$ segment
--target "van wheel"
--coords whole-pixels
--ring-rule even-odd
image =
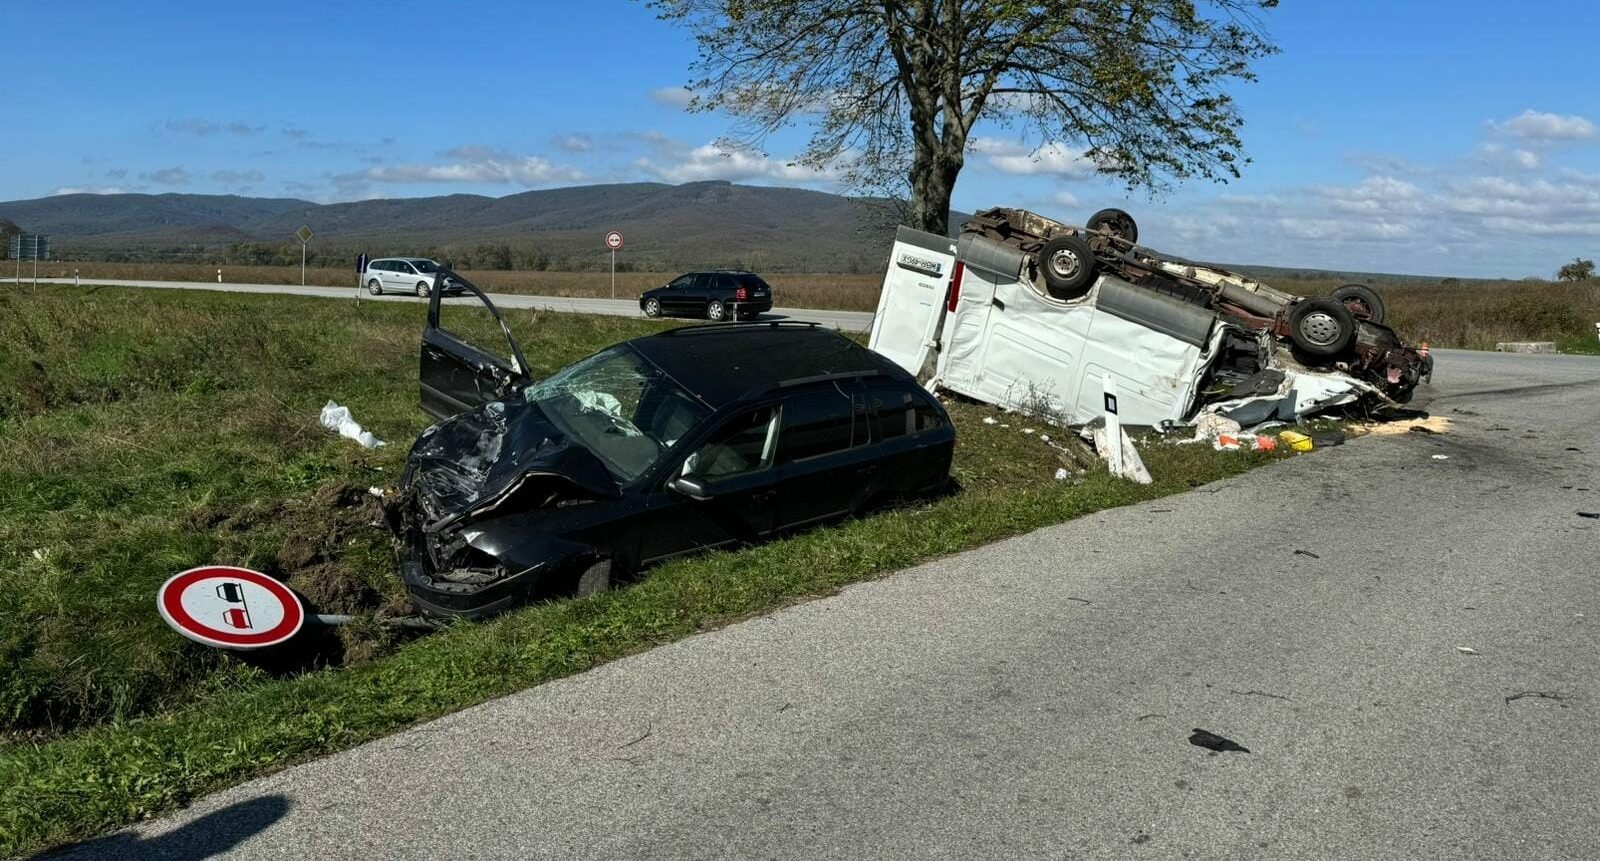
[[[1066,300],[1079,298],[1086,292],[1094,277],[1096,261],[1087,242],[1076,234],[1064,234],[1046,241],[1037,254],[1038,265],[1043,275],[1048,292],[1055,298]]]
[[[1305,299],[1295,304],[1290,311],[1288,319],[1291,341],[1307,355],[1326,358],[1338,355],[1346,350],[1354,339],[1356,326],[1354,317],[1342,302],[1327,298]]]
[[[724,303],[718,300],[713,300],[707,305],[706,312],[706,318],[711,321],[716,322],[722,321],[726,316],[726,309]]]
[[[416,285],[415,292],[418,297],[428,298],[430,294],[430,287],[424,282],[420,282]]]
[[[1333,291],[1332,298],[1339,301],[1358,318],[1364,318],[1375,324],[1383,324],[1386,314],[1386,308],[1384,300],[1374,289],[1362,284],[1346,284]]]
[[[371,295],[382,295],[383,291],[379,279],[371,279],[367,284],[367,289]]]
[[[1138,230],[1135,220],[1125,211],[1113,208],[1108,208],[1095,213],[1085,225],[1090,232],[1108,231],[1111,235],[1121,238],[1130,244],[1137,242]]]
[[[661,306],[658,299],[653,297],[646,300],[643,310],[645,315],[652,318],[661,316]]]

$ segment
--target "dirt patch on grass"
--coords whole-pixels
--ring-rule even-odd
[[[318,612],[351,615],[373,611],[379,605],[379,596],[358,572],[337,562],[326,562],[295,571],[287,580],[289,586],[303,597]]]

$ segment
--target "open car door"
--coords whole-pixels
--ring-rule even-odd
[[[441,268],[431,292],[426,323],[422,339],[419,376],[421,408],[437,418],[445,418],[505,397],[530,382],[527,363],[499,312],[479,288],[448,268]],[[469,295],[446,304],[442,300],[442,289],[447,285],[459,285]],[[471,339],[490,344],[503,337],[506,349],[497,352],[476,346]]]

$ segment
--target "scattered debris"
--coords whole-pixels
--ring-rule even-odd
[[[639,743],[650,737],[653,732],[653,723],[647,721],[647,729],[643,734],[633,740],[618,746],[618,750],[627,748]]]
[[[1466,655],[1479,655],[1478,651],[1470,647],[1464,646],[1456,646],[1455,648],[1457,652]]]
[[[1058,468],[1056,471],[1054,476],[1056,480],[1066,480],[1071,478],[1071,473],[1064,468]]]
[[[1346,439],[1346,435],[1342,432],[1338,431],[1326,431],[1324,432],[1314,432],[1310,434],[1310,439],[1314,447],[1328,447],[1342,445]]]
[[[1149,714],[1142,715],[1136,718],[1136,722],[1141,722],[1148,719],[1163,718],[1169,717],[1165,714],[1151,713]]]
[[[1188,740],[1193,745],[1205,748],[1214,752],[1237,752],[1250,753],[1249,749],[1238,743],[1224,737],[1196,727]]]
[[[370,486],[367,491],[369,495],[380,499],[384,498],[384,491],[382,488],[375,486]]]
[[[1450,456],[1446,455],[1439,454],[1435,454],[1430,457],[1434,460],[1439,461],[1445,461],[1450,459]]]
[[[364,447],[369,448],[384,446],[385,442],[364,429],[353,418],[349,409],[331,400],[321,410],[320,421],[323,426],[338,433],[342,436],[353,440]]]
[[[1399,421],[1363,425],[1362,429],[1365,435],[1381,436],[1398,435],[1411,433],[1413,428],[1421,427],[1426,429],[1423,433],[1430,432],[1437,434],[1448,433],[1451,429],[1451,419],[1440,416],[1427,416]]]
[[[1292,697],[1252,689],[1242,691],[1240,690],[1228,689],[1227,693],[1244,696],[1258,696],[1287,701],[1292,701]]]
[[[1436,434],[1439,432],[1426,426],[1427,425],[1418,424],[1409,428],[1409,433],[1430,434]]]
[[[1293,555],[1304,556],[1314,559],[1318,559],[1322,558],[1316,553],[1302,549],[1296,549]]]
[[[987,416],[982,419],[983,423],[987,425],[994,425],[998,424],[998,420],[991,416]]]
[[[1563,702],[1568,699],[1568,695],[1557,692],[1529,691],[1521,691],[1504,697],[1504,701],[1507,706],[1514,701],[1525,699],[1546,699],[1554,701]]]
[[[1301,452],[1314,450],[1315,446],[1312,436],[1293,431],[1283,431],[1278,434],[1278,438],[1292,450]]]
[[[1600,512],[1591,512],[1580,511],[1576,512],[1579,517],[1590,519],[1600,519]]]

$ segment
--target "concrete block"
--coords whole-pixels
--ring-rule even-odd
[[[1555,342],[1501,342],[1496,344],[1496,351],[1502,352],[1525,353],[1548,353],[1553,354],[1557,352]]]

